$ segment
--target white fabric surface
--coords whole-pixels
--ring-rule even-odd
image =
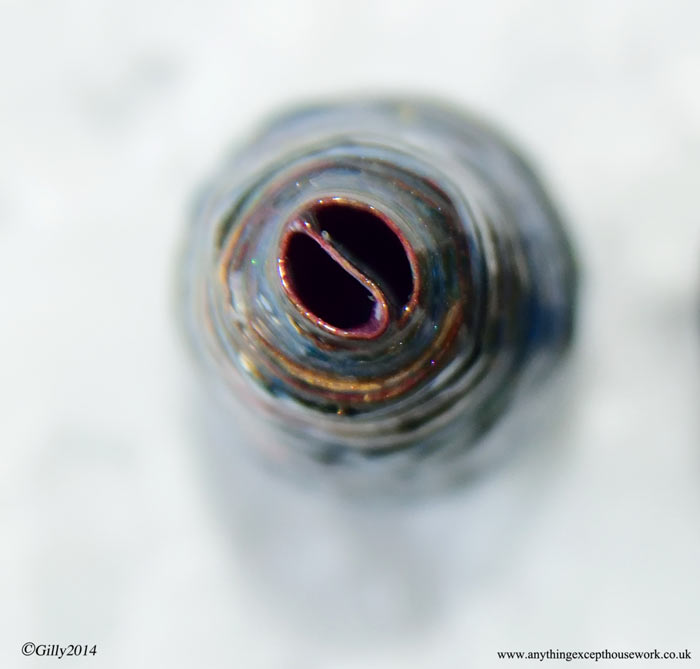
[[[199,2],[6,0],[0,4],[0,403],[0,667],[49,666],[53,659],[21,657],[22,643],[97,643],[98,655],[79,661],[92,667],[398,668],[504,666],[496,650],[693,650],[700,664],[700,336],[698,331],[700,286],[700,5],[695,2],[630,1],[364,2]],[[533,156],[568,218],[585,270],[577,350],[566,382],[572,399],[546,443],[531,444],[462,494],[405,510],[350,509],[247,474],[226,505],[216,505],[200,461],[184,350],[174,315],[176,256],[193,196],[227,151],[265,116],[292,102],[357,92],[430,94],[464,104],[500,124]]]

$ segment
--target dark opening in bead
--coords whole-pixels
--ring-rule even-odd
[[[292,223],[282,242],[280,268],[284,286],[292,301],[321,326],[341,331],[335,333],[353,337],[372,338],[381,334],[387,326],[392,313],[397,318],[409,303],[415,289],[411,263],[406,248],[390,223],[371,210],[360,205],[336,202],[326,203],[320,201]]]

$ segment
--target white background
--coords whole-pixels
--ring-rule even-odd
[[[70,664],[107,667],[381,668],[507,666],[496,650],[692,650],[700,665],[700,299],[700,5],[696,2],[555,2],[222,2],[3,0],[0,14],[0,667],[54,666],[55,658],[22,658],[21,643],[97,643],[98,654]],[[347,508],[247,473],[226,504],[214,502],[189,409],[193,395],[173,307],[177,254],[192,197],[230,148],[266,116],[290,103],[355,92],[433,94],[477,110],[504,128],[533,156],[569,221],[585,270],[578,344],[566,383],[570,400],[561,424],[460,495],[399,509]]]

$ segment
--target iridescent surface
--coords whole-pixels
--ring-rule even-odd
[[[232,440],[243,437],[280,461],[304,460],[355,465],[370,458],[396,473],[414,475],[427,455],[446,463],[465,453],[520,393],[541,381],[567,347],[572,331],[576,280],[572,253],[553,208],[531,171],[503,139],[482,124],[449,108],[422,102],[368,102],[310,107],[274,121],[227,165],[198,208],[189,239],[186,272],[188,327],[200,361],[237,418]]]

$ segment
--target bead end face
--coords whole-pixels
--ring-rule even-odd
[[[571,332],[575,269],[561,225],[536,178],[501,137],[466,118],[436,105],[371,103],[320,107],[279,120],[242,152],[197,218],[188,269],[192,311],[190,329],[209,373],[223,380],[233,401],[256,407],[251,419],[276,424],[295,449],[312,456],[328,451],[366,455],[440,450],[459,440],[464,452],[499,412],[506,409],[531,367],[551,368],[567,343]]]

